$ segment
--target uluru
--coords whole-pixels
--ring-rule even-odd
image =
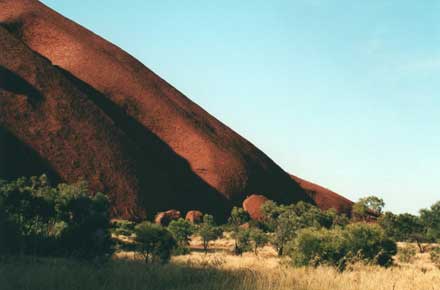
[[[324,209],[333,208],[341,212],[349,212],[352,203],[336,193],[308,183],[300,178],[292,177],[255,146],[211,115],[133,57],[116,46],[83,27],[64,17],[36,0],[1,0],[0,8],[0,178],[12,178],[47,173],[53,181],[74,182],[85,179],[93,190],[109,194],[113,217],[132,219],[152,217],[159,212],[175,209],[185,215],[190,209],[212,214],[223,220],[234,206],[240,206],[247,197],[254,194],[284,204],[304,201],[315,204]]]

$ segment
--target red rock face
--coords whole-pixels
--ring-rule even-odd
[[[195,210],[190,210],[192,211],[187,212],[185,219],[188,221],[189,221],[194,224],[198,224],[202,222],[203,220],[203,213],[199,211]]]
[[[171,208],[187,211],[195,208],[224,220],[234,205],[239,205],[248,194],[257,193],[277,202],[288,203],[300,201],[314,202],[293,179],[261,151],[198,106],[134,58],[119,48],[34,0],[1,0],[0,8],[0,136],[4,136],[0,150],[6,165],[0,166],[0,175],[8,177],[48,172],[60,181],[71,182],[83,179],[89,182],[92,190],[103,191],[110,196],[113,217],[134,218],[153,217],[155,213]],[[19,152],[25,152],[33,159],[24,158]],[[32,168],[28,172],[19,168]]]
[[[332,208],[336,209],[337,212],[347,214],[349,217],[351,214],[351,210],[353,202],[334,192],[328,189],[295,176],[291,174],[291,176],[305,191],[315,202],[317,206],[323,210],[326,210]]]
[[[182,217],[180,211],[176,210],[169,210],[165,212],[161,212],[157,214],[154,220],[156,224],[159,224],[163,226],[168,226],[170,222],[174,220],[177,220]]]
[[[257,220],[262,220],[264,217],[261,210],[262,205],[268,200],[265,196],[259,195],[251,195],[244,200],[243,204],[243,208],[249,215],[252,219]]]

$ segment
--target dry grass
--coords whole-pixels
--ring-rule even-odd
[[[399,264],[388,269],[358,265],[353,266],[347,271],[340,273],[330,267],[308,268],[293,268],[287,265],[287,261],[279,259],[272,248],[266,247],[256,256],[249,252],[240,257],[231,255],[230,251],[233,246],[233,241],[227,238],[211,244],[213,251],[205,255],[201,250],[201,241],[195,238],[191,245],[194,251],[189,255],[174,257],[170,265],[160,266],[147,266],[136,259],[133,253],[119,253],[111,263],[99,267],[88,264],[53,259],[0,264],[0,290],[53,289],[74,290],[114,290],[119,289],[136,290],[140,289],[169,290],[216,290],[220,289],[237,290],[331,290],[431,290],[440,289],[440,271],[430,262],[429,253],[419,254],[412,264]]]

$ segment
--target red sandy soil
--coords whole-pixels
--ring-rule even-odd
[[[110,197],[113,217],[130,218],[152,217],[159,211],[177,209],[183,212],[194,209],[212,214],[223,220],[234,205],[238,205],[250,194],[258,194],[280,203],[290,203],[302,200],[313,203],[313,199],[284,171],[261,151],[201,108],[126,52],[35,0],[1,0],[0,5],[0,136],[2,140],[0,147],[0,176],[11,178],[25,174],[47,172],[58,181],[73,182],[83,179],[88,181],[92,190],[106,192]]]

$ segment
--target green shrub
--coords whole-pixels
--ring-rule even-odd
[[[269,242],[269,238],[267,234],[260,229],[256,228],[251,228],[250,231],[250,239],[252,243],[255,255],[259,254],[258,253],[258,248],[262,248],[263,247]]]
[[[203,242],[203,246],[205,253],[207,253],[209,245],[209,241],[210,242],[219,238],[223,235],[223,231],[221,227],[217,227],[215,223],[212,215],[205,214],[203,218],[203,222],[199,225],[198,224],[197,233],[201,238]]]
[[[178,246],[174,252],[174,254],[187,254],[190,252],[189,247],[190,238],[191,236],[194,232],[194,227],[192,223],[182,218],[173,221],[169,224],[168,229],[173,235],[176,241]]]
[[[60,184],[56,187],[51,187],[45,175],[40,177],[22,178],[7,183],[3,182],[0,187],[0,198],[3,204],[3,213],[11,223],[17,225],[19,236],[21,236],[20,251],[25,254],[49,256],[71,256],[89,259],[99,256],[109,256],[113,251],[109,228],[109,205],[107,197],[100,193],[92,196],[84,182],[71,185]]]
[[[387,236],[397,241],[408,242],[416,242],[420,252],[423,253],[425,250],[423,243],[430,242],[426,234],[426,228],[423,223],[420,217],[407,213],[399,214],[397,215],[390,212],[385,212],[378,220],[379,225],[384,229]]]
[[[367,196],[369,197],[362,198],[352,206],[352,216],[353,220],[358,221],[364,221],[368,220],[371,216],[375,216],[376,215],[378,216],[382,214],[383,207],[385,206],[384,200],[380,198],[375,196]]]
[[[235,241],[233,250],[236,255],[242,255],[242,253],[252,250],[251,240],[250,233],[250,229],[246,228],[238,228],[236,231],[232,232],[232,237]]]
[[[406,245],[408,246],[400,247],[399,246],[398,253],[398,260],[403,263],[411,263],[414,259],[416,256],[416,249],[415,247],[411,245]]]
[[[238,207],[233,207],[230,216],[228,220],[228,225],[234,230],[244,224],[250,221],[250,217],[248,213],[242,208]]]
[[[343,229],[342,228],[328,229],[318,229],[308,228],[298,231],[296,238],[289,242],[288,247],[288,252],[295,266],[310,266],[327,265],[336,266],[343,271],[348,263],[355,261],[360,261],[369,264],[375,264],[383,266],[388,266],[392,264],[392,257],[396,252],[396,244],[385,236],[383,230],[379,227],[375,225],[363,224],[352,224]]]
[[[425,235],[427,239],[431,242],[440,242],[440,201],[435,203],[429,208],[420,210],[420,219],[425,229]]]
[[[345,226],[348,222],[348,218],[342,215],[338,215],[334,210],[323,211],[318,208],[317,207],[304,202],[300,202],[286,206],[284,205],[278,205],[274,202],[268,201],[262,206],[262,210],[264,217],[263,223],[266,225],[263,228],[274,233],[272,240],[272,244],[276,249],[279,255],[284,255],[284,248],[287,242],[295,238],[297,231],[301,229],[311,227],[319,229],[320,228],[329,228],[341,226]]]
[[[154,262],[158,262],[165,263],[169,261],[171,257],[171,253],[177,245],[176,241],[170,232],[165,228],[160,225],[147,222],[142,222],[135,227],[136,240],[138,252],[144,257],[146,263]]]
[[[131,221],[125,220],[116,220],[111,222],[111,232],[116,235],[131,236],[133,233],[134,235],[134,229],[136,225],[136,223]]]

